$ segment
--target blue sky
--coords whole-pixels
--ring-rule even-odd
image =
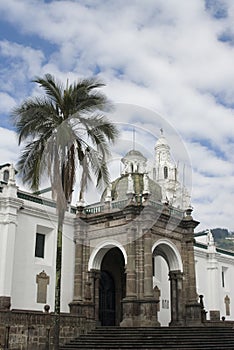
[[[176,162],[190,162],[192,167],[191,191],[195,218],[201,222],[200,228],[225,227],[234,230],[233,216],[234,184],[234,73],[234,2],[227,0],[148,0],[143,2],[139,0],[95,0],[38,1],[34,0],[9,0],[0,2],[1,17],[0,22],[0,137],[1,163],[10,161],[15,163],[20,151],[9,117],[12,108],[31,95],[39,94],[40,90],[30,81],[36,76],[41,76],[49,72],[64,82],[96,75],[106,84],[104,91],[111,100],[119,106],[114,118],[122,130],[121,142],[116,147],[114,157],[119,162],[121,155],[131,147],[132,138],[131,131],[132,126],[136,126],[136,146],[149,157],[154,158],[154,143],[159,135],[160,126],[164,128],[171,144]],[[117,164],[113,169],[113,176],[117,176]]]

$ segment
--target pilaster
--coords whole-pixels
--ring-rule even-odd
[[[18,219],[18,212],[21,207],[23,202],[17,198],[17,187],[13,180],[9,180],[8,184],[3,187],[2,195],[1,193],[0,198],[0,309],[9,309],[11,302],[12,285],[13,269],[14,259],[15,239],[17,227]]]

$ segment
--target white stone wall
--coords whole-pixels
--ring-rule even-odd
[[[161,326],[168,326],[171,320],[170,303],[170,292],[169,271],[168,266],[165,260],[160,256],[156,256],[154,260],[155,264],[155,275],[153,278],[153,287],[157,286],[160,290],[160,299],[159,304],[158,321],[160,322]]]
[[[49,277],[49,283],[47,287],[47,300],[46,304],[50,305],[52,312],[54,307],[55,279],[56,242],[57,230],[57,218],[55,208],[50,207],[27,200],[20,200],[16,197],[6,201],[4,190],[0,195],[0,245],[2,252],[0,256],[0,274],[1,286],[0,295],[7,296],[11,296],[11,309],[43,310],[45,304],[37,303],[37,289],[36,276],[44,270]],[[67,212],[65,220],[63,236],[62,288],[61,311],[66,312],[70,311],[68,305],[73,299],[74,248],[73,236],[74,234],[73,222],[75,215]],[[44,258],[35,257],[36,232],[45,234],[45,253]],[[7,212],[14,213],[6,221]],[[14,209],[19,201],[18,210]]]
[[[208,311],[207,316],[209,320],[209,314],[210,310],[220,310],[220,317],[224,316],[228,320],[234,320],[234,278],[233,280],[234,272],[234,256],[218,253],[220,252],[213,253],[209,253],[207,249],[196,247],[195,250],[195,262],[196,270],[197,288],[198,294],[204,295],[204,303],[206,311]],[[230,316],[226,315],[226,311],[224,299],[225,299],[226,295],[230,298]],[[222,280],[222,270],[224,275],[224,287]]]

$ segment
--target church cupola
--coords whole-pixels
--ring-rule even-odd
[[[124,168],[122,172],[122,175],[134,173],[143,174],[146,172],[146,163],[147,159],[143,156],[141,152],[134,150],[130,150],[121,160],[121,161],[124,165]]]
[[[124,166],[123,170],[120,177],[113,181],[105,190],[102,195],[101,200],[103,203],[109,200],[116,201],[120,201],[125,200],[131,198],[135,198],[136,201],[141,202],[142,198],[149,197],[153,201],[157,202],[162,200],[161,186],[154,181],[148,176],[147,165],[147,158],[143,156],[141,152],[133,149],[128,152],[121,160]]]

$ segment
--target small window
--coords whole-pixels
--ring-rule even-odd
[[[35,257],[44,258],[45,242],[45,236],[44,234],[36,233],[36,238],[35,253]]]
[[[164,179],[167,179],[168,177],[168,168],[166,165],[164,168]]]
[[[227,272],[228,268],[226,267],[222,267],[221,276],[221,280],[222,286],[223,288],[227,288],[226,281],[227,283]]]
[[[225,285],[225,280],[224,271],[222,271],[222,286],[224,289]]]
[[[3,174],[3,180],[4,182],[8,182],[9,178],[9,171],[7,170],[5,170]]]

